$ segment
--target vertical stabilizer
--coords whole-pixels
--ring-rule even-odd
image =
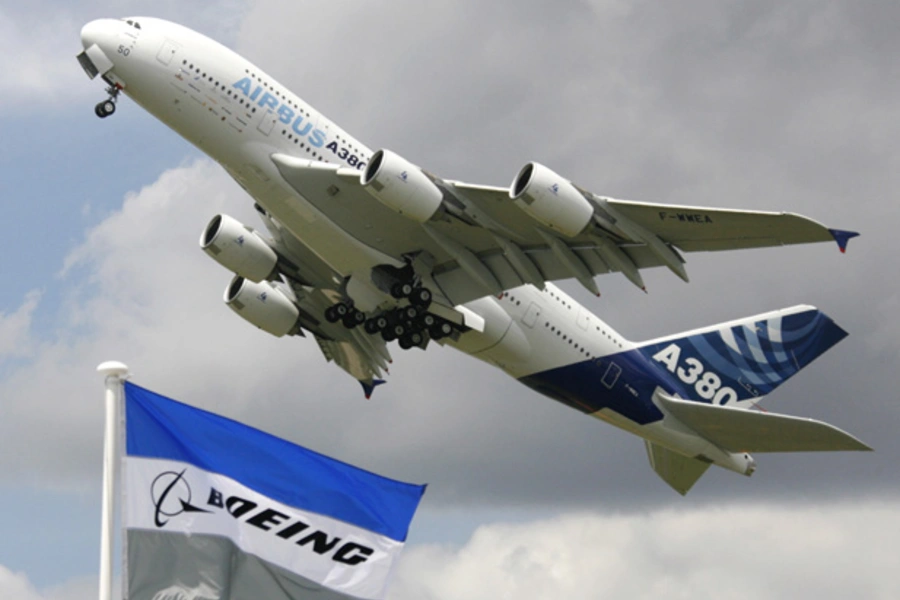
[[[645,444],[651,466],[661,478],[681,495],[685,495],[695,483],[706,471],[711,463],[688,457],[646,440]]]
[[[673,392],[682,398],[722,405],[755,400],[768,394],[847,335],[832,319],[812,306],[801,305],[646,342],[640,345],[640,353],[672,375]]]

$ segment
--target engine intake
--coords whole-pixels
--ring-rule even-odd
[[[404,216],[421,223],[427,222],[441,206],[443,199],[442,191],[421,169],[389,150],[380,149],[373,154],[360,178],[361,185],[371,195],[387,207]]]
[[[594,209],[590,202],[574,186],[570,181],[566,180],[548,168],[536,162],[530,162],[521,169],[511,185],[510,196],[516,205],[533,218],[542,224],[569,237],[576,237],[589,225],[594,213]]]
[[[227,269],[245,278],[257,283],[271,277],[279,257],[263,238],[250,228],[228,215],[221,214],[214,216],[202,233],[199,246],[211,257]]]
[[[299,309],[284,293],[268,281],[260,282],[253,282],[237,274],[232,280],[226,289],[224,296],[225,303],[241,317],[257,327],[277,337],[281,337],[295,332],[299,326]]]

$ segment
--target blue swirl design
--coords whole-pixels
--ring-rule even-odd
[[[721,378],[723,386],[729,386],[736,392],[739,401],[760,397],[769,393],[847,335],[844,331],[822,312],[814,309],[758,321],[750,321],[714,331],[656,344],[640,349],[649,358],[674,342],[680,349],[679,367],[689,356],[702,361],[705,370],[714,372]],[[690,397],[697,397],[690,386],[683,386]]]

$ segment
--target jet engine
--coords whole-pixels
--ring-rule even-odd
[[[228,215],[221,214],[214,216],[204,230],[200,239],[200,246],[211,257],[227,269],[245,278],[257,283],[266,279],[272,274],[278,260],[278,256],[268,243],[250,228]]]
[[[225,303],[244,319],[259,328],[277,337],[295,332],[298,327],[299,315],[299,309],[284,293],[268,281],[254,282],[236,274],[226,289],[224,296]]]
[[[389,150],[381,149],[373,154],[361,176],[361,184],[368,193],[392,210],[413,220],[423,223],[429,220],[441,206],[443,198],[442,191],[421,169]]]
[[[581,233],[591,221],[594,211],[592,204],[574,186],[571,182],[563,178],[548,168],[536,162],[530,162],[521,169],[511,185],[510,196],[516,205],[533,218],[549,228],[559,232],[568,237],[574,237]]]

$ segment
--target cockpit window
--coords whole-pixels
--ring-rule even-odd
[[[136,21],[129,19],[128,20],[122,19],[123,20],[129,25],[139,30],[141,29],[141,28],[140,24]]]

